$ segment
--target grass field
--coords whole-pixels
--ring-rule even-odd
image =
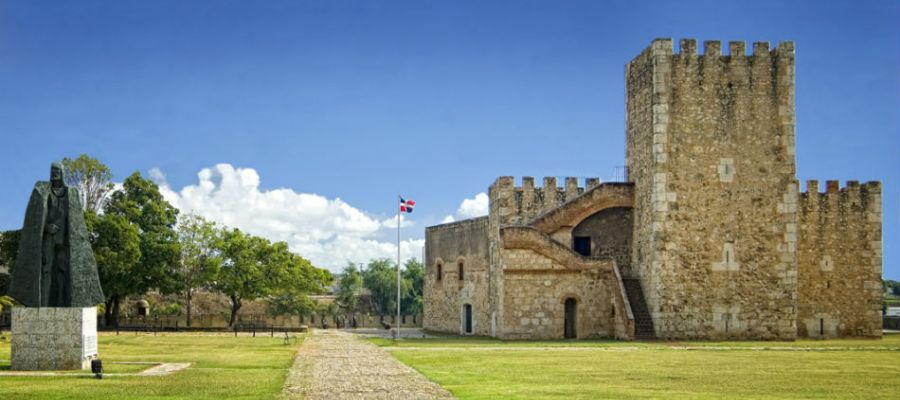
[[[637,399],[650,398],[683,399],[753,398],[758,399],[821,399],[825,398],[884,399],[900,399],[900,335],[888,335],[882,340],[849,340],[774,342],[720,342],[642,343],[607,341],[502,341],[484,338],[451,338],[399,341],[372,339],[374,343],[385,347],[396,357],[463,399]]]
[[[272,399],[280,392],[288,369],[291,365],[299,344],[284,345],[282,338],[257,337],[218,335],[169,334],[159,336],[126,334],[120,336],[101,334],[98,342],[105,372],[135,372],[148,366],[111,364],[119,361],[191,362],[191,368],[167,376],[149,377],[125,376],[108,376],[101,380],[78,376],[44,377],[0,377],[0,399],[171,399],[175,398],[192,399]],[[10,345],[8,339],[0,342],[0,360],[10,360]],[[0,371],[9,370],[9,361],[0,361]]]

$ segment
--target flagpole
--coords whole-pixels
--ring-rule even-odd
[[[400,337],[401,315],[400,314],[400,303],[401,299],[400,290],[401,279],[400,274],[400,239],[401,217],[401,212],[398,204],[397,231],[397,317],[396,324],[397,328],[396,333],[396,338],[399,339]],[[398,195],[398,203],[402,200],[402,196]]]

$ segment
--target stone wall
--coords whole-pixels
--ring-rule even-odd
[[[633,331],[633,318],[629,313],[626,296],[616,271],[615,260],[581,256],[543,232],[531,226],[503,227],[500,235],[503,246],[500,252],[504,288],[499,317],[497,337],[506,338],[562,338],[564,334],[565,300],[572,297],[577,303],[577,337],[614,337],[628,339]]]
[[[639,279],[657,338],[666,339],[791,339],[814,332],[816,320],[827,335],[877,335],[876,297],[880,296],[881,244],[880,185],[850,183],[845,191],[799,195],[796,177],[794,95],[794,43],[785,41],[770,51],[768,42],[756,42],[748,55],[743,42],[730,42],[725,56],[718,41],[707,41],[700,56],[695,40],[682,40],[677,54],[670,39],[658,39],[626,66],[626,145],[627,183],[599,184],[599,180],[567,178],[561,189],[554,178],[544,178],[543,187],[535,187],[533,178],[524,177],[520,187],[508,176],[498,178],[488,189],[489,213],[488,217],[429,228],[426,233],[426,329],[461,332],[463,304],[474,305],[476,333],[509,338],[562,338],[565,298],[578,299],[578,337],[604,336],[633,337],[636,325],[621,277]],[[572,251],[572,235],[590,235],[595,245],[589,258]],[[458,260],[466,260],[466,280],[450,285]],[[433,275],[438,264],[445,266],[440,284]]]
[[[527,224],[540,215],[555,209],[570,200],[600,185],[600,178],[587,178],[583,180],[583,185],[579,183],[579,177],[565,177],[564,187],[557,187],[557,177],[543,177],[543,186],[535,187],[533,177],[521,177],[522,186],[515,186],[515,177],[505,176],[497,179],[489,188],[489,193],[495,193],[492,199],[509,198],[509,202],[504,204],[505,209],[500,220],[501,225],[516,225]],[[501,189],[504,193],[500,194]]]
[[[463,308],[467,303],[473,307],[473,333],[479,335],[491,335],[489,290],[488,217],[482,217],[449,224],[434,226],[426,229],[424,296],[424,308],[423,327],[428,330],[453,333],[463,333]],[[463,268],[463,279],[459,280],[459,267],[461,263]],[[442,274],[438,280],[439,265]]]
[[[697,55],[695,40],[681,40],[681,54],[673,53],[671,40],[663,39],[655,42],[626,67],[628,100],[627,155],[629,178],[635,182],[635,221],[633,262],[638,263],[638,272],[657,335],[662,338],[730,338],[793,339],[796,334],[796,196],[794,142],[793,71],[793,44],[786,41],[770,52],[767,43],[754,43],[752,55],[745,55],[744,42],[730,42],[730,54],[722,56],[719,41],[706,41],[704,55]]]
[[[600,211],[580,222],[572,231],[572,237],[590,237],[591,245],[591,257],[599,258],[614,259],[621,270],[629,269],[631,256],[631,245],[633,224],[632,217],[632,209],[623,207],[616,207]]]
[[[840,188],[838,181],[827,181],[825,193],[819,193],[818,181],[807,181],[807,191],[799,196],[800,222],[798,252],[799,283],[798,290],[798,335],[812,337],[881,336],[882,317],[881,250],[881,187],[879,182],[869,182],[862,185],[854,181],[847,182],[846,188]]]
[[[549,258],[530,250],[520,249],[506,249],[502,254],[504,269],[504,310],[499,337],[506,339],[559,339],[564,337],[565,302],[566,298],[574,298],[577,304],[576,331],[578,338],[611,337],[615,335],[614,303],[612,290],[617,288],[610,280],[611,261],[601,264],[606,268],[579,269],[556,263]]]

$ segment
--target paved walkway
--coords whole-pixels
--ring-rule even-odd
[[[382,349],[370,343],[359,340],[353,334],[335,330],[313,330],[301,347],[285,382],[282,397],[286,399],[439,399],[453,399],[452,395],[414,370],[398,361]]]
[[[189,363],[169,363],[147,362],[110,362],[106,364],[129,364],[150,365],[151,367],[135,373],[104,373],[103,376],[161,376],[168,375],[188,368],[192,365]],[[78,376],[94,376],[94,373],[78,372],[33,371],[0,371],[0,377],[9,376],[9,377],[22,376],[63,376],[67,377]]]

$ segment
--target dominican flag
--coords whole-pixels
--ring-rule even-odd
[[[415,201],[411,200],[404,200],[401,196],[400,201],[400,212],[403,213],[403,212],[408,213],[412,213],[415,205]]]

